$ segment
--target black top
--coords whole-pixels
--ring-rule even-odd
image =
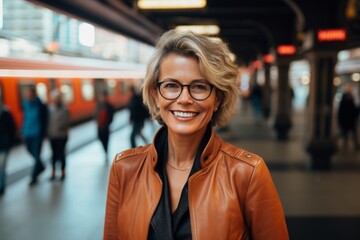
[[[98,129],[101,130],[109,130],[109,127],[113,119],[113,118],[115,111],[114,107],[108,102],[98,102],[96,110],[95,116],[97,123]]]
[[[16,126],[12,115],[7,109],[5,106],[1,106],[3,107],[0,107],[0,152],[4,151],[8,151],[12,145],[15,139],[16,133]]]
[[[128,108],[129,106],[130,116],[130,121],[137,123],[143,123],[146,119],[150,117],[150,116],[147,109],[143,103],[143,99],[142,96],[135,93],[134,94],[131,99]]]
[[[162,193],[160,201],[151,220],[148,239],[153,240],[167,240],[171,239],[182,240],[192,239],[191,232],[191,226],[189,209],[188,204],[188,183],[185,184],[181,194],[180,200],[177,208],[173,214],[171,214],[170,194],[166,171],[166,159],[168,151],[168,143],[167,138],[168,134],[166,126],[160,130],[158,137],[155,141],[155,146],[157,150],[159,158],[156,168],[156,171],[159,175],[163,183]],[[188,178],[201,169],[200,157],[211,136],[211,124],[209,124],[197,151],[193,165]]]

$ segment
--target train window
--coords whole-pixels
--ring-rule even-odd
[[[50,78],[50,87],[51,91],[55,90],[56,88],[56,80],[52,78],[51,80]]]
[[[84,100],[89,101],[94,100],[94,96],[95,94],[93,85],[91,80],[87,79],[83,79],[82,81],[81,90],[82,96]]]
[[[44,83],[38,83],[36,86],[36,91],[38,95],[38,96],[41,100],[43,103],[47,103],[48,97],[47,92],[48,94],[48,89],[46,84]]]
[[[25,99],[25,92],[28,87],[34,87],[34,83],[28,80],[23,80],[19,81],[21,82],[18,87],[19,87],[19,99],[20,107],[22,110],[22,104]]]
[[[122,94],[126,94],[128,92],[129,88],[128,83],[126,81],[122,80],[121,79],[120,86],[120,93]]]
[[[62,94],[64,103],[67,104],[71,103],[74,99],[74,92],[72,84],[70,80],[63,80],[60,85],[60,91]]]
[[[46,103],[48,99],[48,89],[46,84],[44,83],[37,83],[35,87],[38,96],[42,102]],[[22,103],[24,101],[25,91],[28,87],[33,87],[35,84],[30,80],[22,80],[21,84],[19,86],[19,95],[20,101],[18,102]]]
[[[105,82],[107,82],[107,91],[110,96],[115,94],[116,82],[116,80],[114,79],[109,79]]]

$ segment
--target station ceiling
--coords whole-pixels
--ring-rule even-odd
[[[208,0],[205,8],[201,9],[183,10],[179,9],[167,10],[144,10],[136,8],[136,0],[27,0],[33,3],[43,5],[108,29],[152,45],[161,33],[178,25],[192,25],[215,24],[220,27],[220,33],[217,35],[226,41],[236,56],[239,62],[248,63],[267,53],[272,53],[278,45],[293,44],[299,48],[303,46],[304,37],[310,31],[321,29],[346,28],[349,33],[348,40],[344,48],[356,47],[360,46],[360,6],[359,0],[238,0]]]

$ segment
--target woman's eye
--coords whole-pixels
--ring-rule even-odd
[[[206,90],[207,89],[207,85],[205,84],[193,84],[192,87],[192,89],[197,90]]]
[[[175,83],[166,83],[165,85],[164,83],[164,88],[171,88],[169,89],[179,88],[179,85]]]

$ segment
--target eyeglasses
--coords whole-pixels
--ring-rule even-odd
[[[162,97],[168,100],[172,100],[176,99],[180,96],[182,92],[184,87],[187,87],[190,95],[193,99],[201,101],[207,99],[211,94],[212,90],[214,87],[214,85],[201,81],[194,81],[187,85],[184,85],[176,81],[165,81],[161,82],[157,82],[156,85]]]

